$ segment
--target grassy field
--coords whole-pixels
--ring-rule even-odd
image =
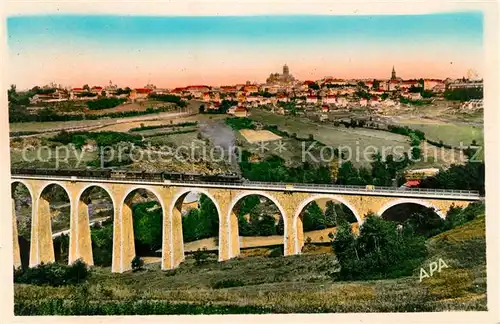
[[[155,115],[145,115],[141,116],[128,117],[114,118],[105,118],[98,120],[61,121],[51,122],[37,122],[15,123],[10,123],[10,132],[29,131],[35,131],[39,132],[48,131],[56,129],[67,129],[75,127],[94,127],[102,126],[95,131],[126,131],[131,128],[140,126],[141,123],[147,124],[156,122],[158,121],[135,121],[138,119],[155,117]],[[172,118],[166,117],[159,119],[158,123],[160,123],[171,120]],[[130,119],[130,123],[124,123],[114,124],[116,121],[127,120]],[[180,122],[182,118],[174,118],[175,122]],[[163,115],[176,112],[164,112]]]
[[[11,149],[10,153],[11,165],[13,167],[26,167],[28,166],[32,168],[53,168],[58,166],[60,168],[85,168],[87,163],[98,158],[98,152],[85,152],[65,146],[59,147],[58,149],[46,146],[42,149],[27,150],[24,152],[20,149]]]
[[[62,121],[48,122],[36,122],[14,123],[10,123],[10,132],[27,131],[47,131],[52,129],[67,128],[87,126],[96,126],[103,125],[107,124],[111,120],[108,119],[104,120],[86,120],[72,121],[68,121],[60,122]]]
[[[153,115],[143,115],[145,116],[140,116],[120,118],[109,118],[97,120],[89,120],[45,122],[10,123],[10,132],[29,131],[42,131],[54,129],[78,127],[87,126],[91,127],[92,126],[107,125],[117,120],[130,119],[131,123],[141,117],[145,118],[149,118]],[[159,105],[157,104],[165,105],[165,103],[154,101],[147,101],[140,104],[126,104],[115,108],[96,111],[89,111],[90,114],[111,113],[121,111],[130,111],[134,110],[141,111],[152,105]],[[193,111],[197,111],[199,106],[199,102],[194,101],[189,103],[187,110]],[[167,113],[162,113],[162,115],[170,113],[179,113],[178,108],[174,107],[172,111]],[[126,131],[122,128],[116,129],[111,128],[109,129],[101,129],[103,130]],[[135,126],[131,126],[130,128],[139,126],[140,122]],[[170,120],[167,116],[163,121]],[[209,118],[209,116],[200,118]]]
[[[483,128],[476,127],[464,124],[439,122],[430,122],[420,119],[413,120],[407,119],[401,119],[398,123],[409,127],[423,131],[428,139],[438,142],[442,140],[444,143],[455,146],[459,146],[461,142],[465,146],[469,146],[474,139],[478,145],[482,145],[484,141]]]
[[[298,137],[307,138],[311,133],[317,141],[318,140],[329,146],[336,148],[343,147],[346,149],[349,147],[355,160],[357,150],[359,150],[359,160],[363,160],[363,152],[367,147],[372,146],[379,148],[401,146],[406,150],[410,148],[407,137],[401,135],[385,132],[359,128],[353,129],[348,129],[341,127],[335,127],[329,124],[322,124],[316,123],[305,118],[288,116],[275,115],[265,111],[259,110],[252,110],[251,119],[269,125],[273,124],[278,125],[280,130],[286,131],[290,133],[297,133]]]
[[[275,115],[262,110],[253,110],[251,117],[254,120],[269,125],[271,124],[278,125],[280,130],[286,131],[290,133],[297,133],[299,137],[307,137],[312,134],[314,138],[329,146],[336,148],[341,148],[347,152],[351,152],[351,160],[355,166],[365,166],[369,163],[371,154],[376,150],[386,155],[390,154],[399,155],[403,152],[409,152],[410,148],[409,139],[405,136],[384,131],[360,128],[354,128],[336,127],[331,124],[322,124],[314,122],[305,118]],[[427,152],[428,156],[415,163],[412,167],[416,168],[427,167],[438,167],[454,163],[458,163],[460,160],[459,152],[446,149],[437,149],[429,144],[422,152]],[[282,157],[289,158],[290,156],[302,158],[302,147],[300,142],[294,145],[294,139],[290,139],[288,152],[281,153]],[[325,156],[329,156],[325,151]],[[310,146],[306,145],[306,149]],[[244,144],[244,147],[249,145]]]
[[[260,145],[256,143],[253,144],[248,142],[240,132],[235,132],[235,136],[239,147],[243,150],[251,152],[260,157],[260,159],[265,159],[273,155],[276,155],[293,164],[302,164],[302,142],[293,138],[285,137],[281,138],[281,140],[267,142],[266,149],[261,149]],[[319,155],[318,148],[310,151],[315,158],[319,159]],[[284,148],[280,153],[279,146],[280,144]],[[325,156],[330,156],[325,153]]]
[[[197,116],[188,116],[190,117],[166,118],[162,118],[155,120],[136,121],[132,121],[128,123],[123,123],[112,125],[107,126],[98,130],[99,131],[109,131],[124,132],[128,132],[130,129],[140,127],[141,125],[148,126],[153,126],[166,124],[173,123],[173,124],[185,122],[192,122],[198,120]]]
[[[212,256],[206,264],[196,265],[192,257],[188,257],[177,269],[163,272],[159,269],[159,264],[149,264],[143,271],[120,274],[111,274],[109,269],[96,268],[88,284],[54,288],[15,284],[16,314],[79,314],[79,303],[87,306],[86,313],[103,313],[104,304],[112,314],[251,313],[293,313],[352,312],[408,312],[470,310],[483,311],[487,309],[486,299],[485,219],[484,215],[471,222],[428,240],[429,257],[422,266],[443,259],[448,267],[419,282],[419,269],[415,269],[413,276],[390,280],[363,281],[353,282],[336,281],[334,275],[338,268],[334,254],[326,252],[285,257],[250,256],[216,263],[216,255]],[[143,303],[152,303],[147,308]]]

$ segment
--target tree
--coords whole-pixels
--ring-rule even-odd
[[[8,101],[10,102],[15,101],[15,100],[17,97],[16,86],[15,84],[11,84],[10,89],[8,91]]]
[[[219,216],[215,205],[211,199],[205,195],[201,195],[200,198],[200,213],[199,211],[200,216],[204,221],[207,225],[206,227],[208,232],[202,236],[213,237],[218,236],[219,230]]]
[[[154,206],[159,206],[156,200],[144,203],[138,203],[133,206],[134,230],[134,237],[139,249],[141,245],[147,246],[150,252],[162,247],[161,241],[162,235],[162,213],[160,208],[150,211]]]
[[[259,233],[260,236],[267,236],[276,235],[277,233],[276,229],[275,218],[272,216],[267,214],[263,214],[265,215],[259,217],[258,225]]]
[[[190,209],[187,214],[182,217],[182,224],[183,238],[184,242],[190,242],[195,241],[198,239],[197,232],[197,228],[199,221],[199,210],[197,209]]]
[[[225,100],[222,100],[218,110],[218,113],[224,114],[228,112],[226,111],[233,106],[237,105],[238,103],[237,101],[233,100],[229,100],[223,99]]]
[[[358,178],[359,176],[357,171],[354,167],[351,161],[347,161],[347,162],[342,163],[339,169],[337,181],[338,184],[349,185],[352,178]]]
[[[343,280],[362,279],[373,279],[392,278],[410,275],[421,263],[425,259],[427,252],[424,237],[415,234],[410,228],[403,231],[398,231],[394,222],[384,220],[376,215],[371,214],[366,217],[358,237],[354,237],[350,231],[348,224],[344,223],[340,226],[332,245],[341,267],[340,276]]]
[[[111,265],[112,261],[113,245],[113,224],[111,220],[110,222],[95,226],[91,230],[91,236],[93,256],[94,265],[106,267]]]
[[[335,204],[333,201],[327,201],[326,205],[325,216],[325,226],[328,228],[337,226],[338,222],[337,221],[338,216],[336,211]]]
[[[369,169],[365,167],[361,167],[360,169],[359,167],[359,178],[360,178],[363,185],[368,185],[373,183],[373,178],[371,173]]]
[[[423,90],[421,93],[422,97],[425,98],[430,98],[434,96],[434,92],[430,90]]]
[[[409,216],[405,221],[403,225],[404,227],[411,226],[412,230],[419,235],[427,237],[431,237],[440,233],[443,229],[445,222],[442,218],[437,215],[433,208],[420,208],[420,210],[412,213]]]
[[[337,180],[339,172],[339,159],[335,158],[332,161],[330,168],[331,172],[331,178],[334,182]]]
[[[422,87],[417,87],[413,85],[412,84],[408,90],[411,93],[422,93],[423,89],[423,85]]]
[[[380,85],[380,81],[375,79],[373,81],[372,88],[376,90],[379,89]]]
[[[83,85],[82,89],[87,90],[85,91],[90,91],[90,88],[88,84],[84,84],[86,85]]]
[[[276,226],[276,234],[279,235],[283,235],[284,233],[284,221],[283,217],[280,217],[278,221],[278,224]]]
[[[320,89],[319,85],[315,82],[311,83],[309,83],[308,86],[309,89],[316,90],[320,90]]]
[[[413,146],[411,150],[412,159],[415,161],[420,159],[421,157],[421,151],[420,147],[416,146]]]
[[[482,99],[483,97],[483,89],[481,88],[458,88],[456,89],[449,89],[445,90],[444,95],[445,99],[449,100],[453,100],[462,101],[460,102],[468,101],[472,99]]]
[[[253,236],[258,234],[254,232],[254,229],[248,221],[245,216],[239,215],[238,216],[238,223],[239,235],[242,236]]]
[[[256,195],[250,195],[244,198],[243,198],[239,205],[239,209],[238,214],[239,215],[243,216],[251,212],[254,208],[260,204],[260,196]]]
[[[321,209],[317,203],[314,201],[307,206],[302,219],[303,223],[303,227],[304,231],[312,231],[326,228],[325,223],[325,217]]]
[[[332,242],[332,247],[335,252],[336,257],[341,265],[341,273],[342,275],[342,270],[347,271],[346,266],[352,262],[353,256],[359,262],[359,256],[357,251],[356,240],[351,230],[350,224],[346,222],[342,222],[337,224],[337,231],[334,236],[334,240]]]
[[[382,157],[380,153],[378,151],[374,156],[374,161],[371,163],[372,169],[373,184],[379,186],[384,186],[389,184],[391,180],[391,176],[388,171],[387,168],[387,164],[382,161]]]
[[[468,162],[464,165],[452,165],[446,170],[444,170],[432,177],[427,177],[421,181],[420,187],[424,188],[447,189],[470,190],[476,190],[480,192],[480,194],[484,194],[485,190],[485,166],[484,162]]]

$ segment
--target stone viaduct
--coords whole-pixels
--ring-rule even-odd
[[[176,268],[184,259],[181,210],[183,200],[189,192],[194,191],[205,194],[215,203],[219,217],[219,262],[239,256],[240,250],[240,242],[235,206],[243,198],[250,195],[260,195],[268,198],[279,208],[284,221],[284,255],[299,254],[304,243],[301,215],[302,211],[307,204],[315,200],[327,198],[346,205],[354,213],[360,226],[369,211],[381,215],[386,210],[400,203],[413,203],[433,208],[440,217],[444,218],[451,205],[464,206],[481,198],[478,193],[468,191],[420,189],[413,190],[392,188],[379,188],[371,189],[364,187],[321,185],[292,185],[252,182],[241,184],[155,182],[139,180],[115,179],[94,179],[71,177],[37,176],[11,175],[12,185],[22,183],[30,191],[32,206],[31,240],[29,262],[30,268],[42,263],[55,262],[52,237],[49,201],[41,193],[50,185],[60,185],[66,192],[70,200],[70,233],[69,264],[80,258],[89,265],[93,265],[92,247],[89,222],[88,202],[84,197],[84,193],[91,187],[100,187],[108,193],[113,203],[113,245],[112,272],[120,273],[131,269],[131,261],[135,255],[132,211],[129,196],[138,189],[144,189],[154,194],[161,205],[163,214],[162,232],[163,236],[161,269],[166,270]],[[21,265],[14,206],[14,198],[12,198],[13,213],[14,262],[16,267]]]

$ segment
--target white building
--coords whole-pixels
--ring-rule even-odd
[[[316,96],[307,96],[306,101],[306,103],[317,103],[318,101],[318,97]]]
[[[323,97],[322,103],[323,101],[323,104],[335,104],[336,102],[336,97],[331,95],[327,95],[329,96]]]

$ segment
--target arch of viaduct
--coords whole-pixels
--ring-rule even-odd
[[[135,255],[132,210],[126,199],[137,189],[144,189],[154,194],[161,205],[163,214],[162,234],[162,252],[161,269],[166,270],[176,268],[184,259],[181,207],[183,199],[189,192],[194,191],[207,195],[215,204],[219,217],[219,262],[239,256],[240,251],[240,240],[238,230],[238,221],[234,210],[237,203],[243,198],[250,195],[260,195],[268,198],[279,208],[284,221],[284,255],[299,254],[304,243],[303,229],[300,214],[306,205],[315,200],[327,198],[346,205],[356,217],[360,226],[367,214],[373,212],[379,215],[391,207],[403,203],[414,203],[433,208],[440,217],[444,218],[448,209],[453,205],[464,207],[476,199],[472,197],[443,198],[435,197],[430,198],[389,195],[322,193],[313,189],[306,191],[287,191],[275,189],[262,190],[250,188],[237,188],[195,187],[175,185],[112,181],[103,182],[92,180],[84,181],[80,180],[40,179],[12,177],[11,184],[22,183],[30,191],[32,207],[31,241],[29,263],[30,268],[42,263],[55,262],[53,246],[49,202],[42,195],[43,190],[51,185],[59,185],[67,192],[70,202],[70,233],[69,264],[80,258],[87,264],[93,265],[93,260],[88,209],[88,204],[82,196],[86,190],[92,187],[100,187],[108,193],[113,203],[113,243],[112,272],[123,272],[131,269],[131,262]],[[16,268],[21,265],[14,206],[14,199],[12,199],[14,262]]]

